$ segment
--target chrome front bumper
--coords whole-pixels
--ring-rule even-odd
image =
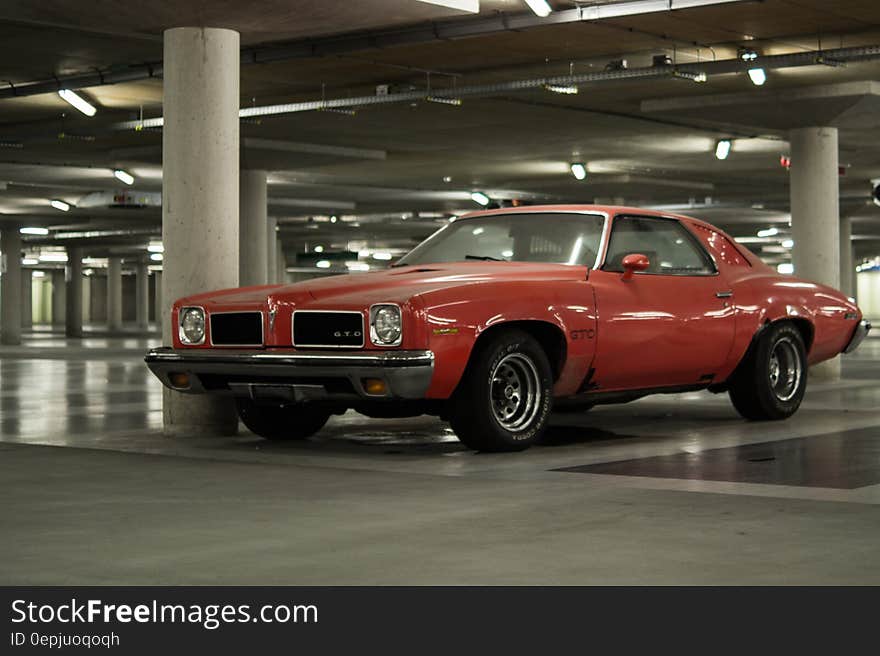
[[[176,391],[195,394],[210,393],[226,393],[258,400],[290,402],[401,399],[422,399],[429,388],[433,373],[434,353],[426,350],[343,353],[329,351],[297,352],[288,350],[250,351],[199,349],[186,350],[161,347],[149,351],[145,357],[146,364],[165,386]],[[377,379],[385,381],[385,394],[368,394],[364,387],[364,379]],[[188,378],[186,386],[174,385],[172,378],[178,379],[181,373]]]
[[[862,320],[856,327],[852,337],[848,345],[844,348],[843,353],[851,353],[857,348],[871,330],[871,324],[866,320]]]

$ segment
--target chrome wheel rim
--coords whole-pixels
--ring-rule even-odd
[[[496,365],[492,373],[490,391],[490,402],[495,419],[503,429],[513,432],[522,430],[528,426],[539,413],[542,388],[537,369],[531,359],[520,353],[511,353],[502,358]]]
[[[774,344],[770,356],[768,376],[771,388],[777,399],[784,402],[791,400],[795,395],[799,387],[802,374],[802,366],[797,347],[790,338],[784,337]]]

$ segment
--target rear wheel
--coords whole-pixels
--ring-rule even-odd
[[[527,333],[519,330],[507,330],[494,336],[475,353],[451,402],[450,413],[450,424],[461,441],[470,448],[481,451],[515,451],[527,448],[539,439],[545,428],[552,406],[552,371],[546,355],[539,343]]]
[[[807,374],[806,352],[801,334],[795,326],[786,321],[769,325],[758,339],[751,352],[733,375],[730,383],[729,394],[733,405],[744,418],[752,420],[773,420],[784,419],[792,415],[799,407],[805,394]]]
[[[326,423],[331,415],[329,411],[303,404],[295,405],[264,405],[255,403],[248,399],[237,399],[236,403],[239,417],[246,427],[257,435],[267,439],[280,441],[297,440],[305,439],[318,432]]]

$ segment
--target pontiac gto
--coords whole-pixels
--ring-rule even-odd
[[[542,434],[552,409],[581,410],[597,404],[629,401],[649,394],[702,389],[728,393],[736,410],[748,420],[784,419],[797,411],[805,393],[808,366],[855,349],[870,329],[854,302],[830,287],[777,273],[719,229],[693,218],[631,208],[595,206],[544,206],[478,212],[450,222],[386,271],[324,278],[291,284],[225,290],[183,298],[173,304],[174,345],[149,351],[145,362],[167,387],[188,394],[225,394],[234,397],[242,422],[255,433],[270,439],[303,439],[319,431],[331,416],[352,408],[372,418],[435,414],[449,421],[463,444],[487,451],[520,450],[533,444]]]

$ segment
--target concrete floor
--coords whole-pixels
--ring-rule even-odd
[[[43,332],[27,336],[23,347],[0,347],[0,584],[707,584],[880,584],[880,339],[870,339],[844,361],[844,380],[834,384],[811,384],[799,414],[784,423],[748,423],[739,419],[725,397],[705,393],[649,398],[628,405],[599,407],[584,415],[556,415],[546,443],[521,454],[475,454],[461,448],[444,424],[431,418],[373,421],[352,413],[332,420],[320,436],[306,443],[270,444],[243,431],[238,438],[169,439],[161,436],[161,389],[140,360],[151,339],[96,336],[76,342]]]

